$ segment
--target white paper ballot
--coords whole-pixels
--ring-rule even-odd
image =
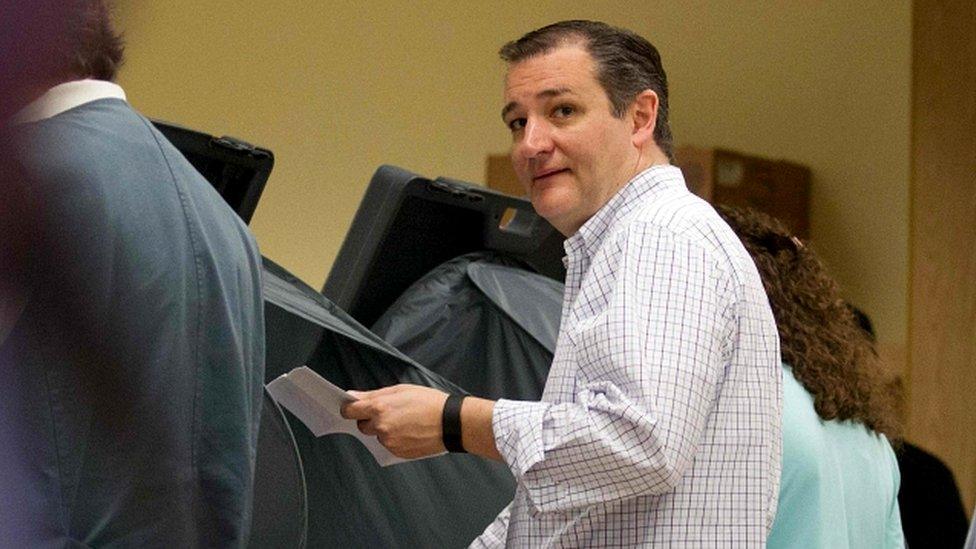
[[[345,433],[354,436],[369,450],[379,465],[386,466],[413,460],[397,457],[380,444],[376,437],[363,434],[358,430],[356,421],[340,417],[341,404],[358,399],[333,384],[306,366],[302,366],[278,377],[267,385],[268,391],[276,401],[302,421],[316,437],[336,433]]]

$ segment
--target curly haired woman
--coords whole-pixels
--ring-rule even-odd
[[[717,209],[739,237],[754,260],[766,290],[778,326],[783,364],[783,464],[778,512],[766,546],[771,547],[887,548],[904,546],[897,496],[900,479],[896,458],[888,439],[897,439],[898,423],[894,400],[871,343],[840,296],[839,288],[816,255],[775,219],[755,211],[722,206]]]

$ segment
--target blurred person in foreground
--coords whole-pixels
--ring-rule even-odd
[[[448,394],[429,388],[399,385],[361,394],[342,411],[397,455],[408,458],[462,450],[506,462],[518,483],[513,501],[473,544],[484,547],[541,547],[762,546],[774,517],[779,476],[781,378],[776,327],[754,265],[735,235],[708,204],[689,192],[680,170],[671,165],[672,139],[668,124],[667,81],[658,50],[636,33],[593,21],[562,21],[531,32],[501,48],[501,56],[507,63],[502,118],[512,135],[512,164],[536,211],[565,236],[567,275],[558,342],[541,401],[492,400]]]
[[[841,299],[839,289],[815,253],[775,219],[753,210],[719,206],[718,211],[740,237],[759,270],[778,326],[783,364],[783,463],[777,516],[767,544],[769,548],[895,548],[904,546],[897,496],[900,478],[896,458],[889,440],[898,437],[899,429],[895,401],[872,346],[846,303]]]
[[[61,0],[9,0],[4,3],[2,23],[0,27],[0,151],[0,345],[4,341],[23,311],[25,305],[27,256],[32,248],[31,231],[33,215],[27,200],[23,176],[18,168],[11,141],[9,118],[36,93],[55,58],[52,48],[43,47],[47,42],[37,38],[57,35],[62,29]],[[31,528],[36,516],[36,507],[30,505],[27,486],[31,468],[18,446],[27,432],[21,417],[20,395],[11,389],[15,384],[12,369],[0,358],[0,546],[26,547],[36,543],[36,537],[31,535]]]
[[[54,55],[6,126],[27,214],[21,221],[32,240],[29,250],[18,247],[16,273],[4,289],[19,305],[5,309],[0,341],[0,369],[3,373],[3,416],[16,424],[5,428],[6,456],[18,473],[4,478],[0,537],[27,546],[239,546],[247,542],[264,365],[264,337],[259,252],[247,228],[207,182],[151,124],[128,105],[123,89],[112,82],[123,58],[122,42],[113,29],[106,5],[97,0],[60,1],[58,32],[32,38]]]

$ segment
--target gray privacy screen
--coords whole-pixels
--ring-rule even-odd
[[[529,400],[539,400],[550,366],[558,327],[563,284],[527,271],[516,260],[489,252],[464,255],[441,265],[413,284],[371,327],[375,333],[415,360],[474,395],[494,399],[503,398]]]
[[[330,301],[274,263],[266,260],[264,278],[267,339],[267,381],[304,364],[342,388],[366,390],[399,383],[414,383],[457,393],[471,393],[493,397],[538,399],[552,358],[550,350],[540,340],[552,342],[557,326],[535,327],[533,336],[515,321],[533,322],[532,299],[543,301],[558,323],[558,299],[552,308],[559,284],[545,279],[548,286],[541,285],[526,271],[505,270],[518,264],[492,255],[463,257],[440,266],[412,286],[376,324],[399,330],[382,332],[401,344],[405,354],[359,324]],[[314,438],[305,426],[288,414],[303,464],[308,493],[308,547],[464,547],[477,536],[510,500],[515,487],[507,466],[472,456],[454,454],[380,469],[360,443],[344,434]],[[521,271],[538,286],[517,298],[505,294]],[[508,313],[495,304],[518,302]],[[493,297],[480,290],[474,279],[478,279]],[[418,308],[400,306],[414,301]]]

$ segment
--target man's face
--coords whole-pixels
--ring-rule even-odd
[[[635,175],[639,154],[632,140],[634,125],[629,112],[619,119],[613,116],[609,99],[597,79],[595,62],[582,46],[567,45],[511,65],[506,78],[503,119],[512,131],[513,140],[511,157],[516,174],[528,193],[535,210],[565,235],[572,235]]]

